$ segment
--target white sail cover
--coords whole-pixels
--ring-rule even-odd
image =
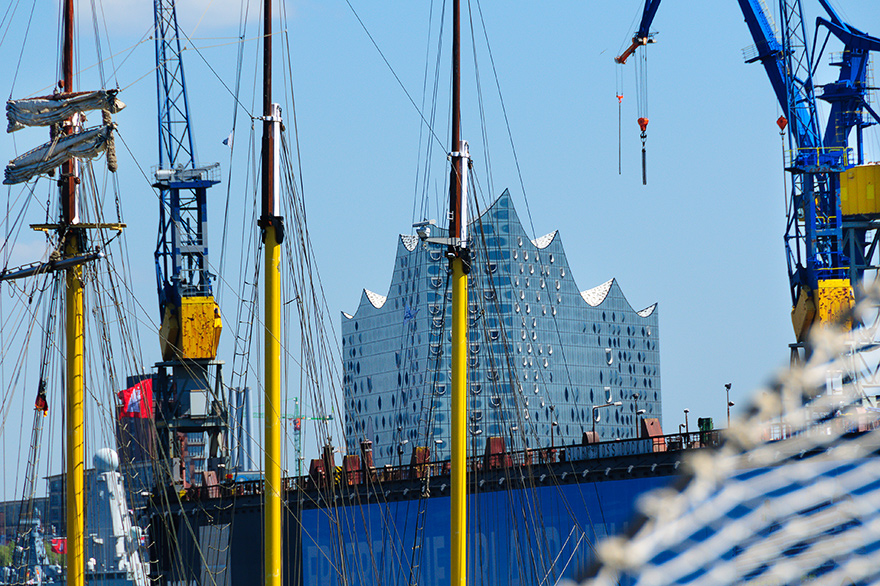
[[[10,185],[25,182],[39,174],[46,173],[72,158],[93,158],[105,151],[112,139],[113,124],[110,124],[92,128],[76,134],[61,137],[25,153],[10,162],[6,167],[3,184]]]
[[[60,123],[78,113],[96,110],[104,110],[114,114],[123,109],[126,105],[116,97],[118,90],[101,90],[79,94],[44,97],[7,101],[7,132],[13,132],[27,126],[47,126]]]

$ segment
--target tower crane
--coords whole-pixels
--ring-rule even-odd
[[[871,51],[880,51],[880,40],[843,21],[827,0],[817,0],[828,16],[817,18],[812,40],[808,37],[801,0],[777,0],[781,23],[778,36],[763,0],[737,0],[755,45],[744,51],[746,63],[762,64],[783,113],[777,122],[788,141],[784,164],[792,180],[786,221],[785,244],[796,343],[791,344],[793,355],[805,347],[810,329],[814,324],[835,321],[853,305],[853,285],[861,281],[866,271],[880,268],[874,259],[880,225],[880,199],[874,198],[874,186],[880,183],[880,164],[864,164],[863,129],[879,122],[880,117],[868,102],[868,66]],[[614,60],[621,64],[636,51],[654,40],[649,30],[661,0],[646,0],[639,28],[625,52]],[[812,77],[832,35],[845,46],[830,62],[840,70],[837,80],[818,86]],[[832,106],[823,129],[817,112],[817,98]]]
[[[222,364],[216,358],[222,324],[219,308],[213,296],[208,250],[207,189],[219,182],[219,163],[204,165],[198,164],[192,130],[179,31],[174,0],[154,0],[154,12],[158,114],[159,164],[154,170],[154,186],[160,193],[159,232],[155,255],[161,325],[160,330],[162,361],[158,363],[155,389],[157,425],[161,453],[166,457],[177,459],[178,466],[172,471],[173,481],[186,484],[186,445],[207,441],[208,469],[223,467],[228,456],[225,437],[227,407],[222,386]]]

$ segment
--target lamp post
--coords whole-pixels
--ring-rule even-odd
[[[400,467],[402,467],[402,456],[404,452],[404,445],[408,443],[408,439],[404,439],[399,442],[398,446],[399,466]]]
[[[595,425],[597,420],[598,410],[602,408],[622,405],[622,401],[617,401],[613,402],[609,402],[601,405],[595,405],[591,407],[592,417],[592,431],[595,435]]]
[[[638,429],[639,429],[639,423],[640,421],[639,416],[643,415],[646,413],[646,409],[640,409],[636,411],[636,432],[635,436],[637,440],[640,437]]]
[[[639,394],[640,393],[636,392],[632,394],[634,415],[635,435],[638,436],[638,407],[637,402],[639,398]]]
[[[729,394],[733,383],[727,383],[724,385],[726,393],[727,413],[727,427],[730,428],[730,407],[734,405],[734,403],[730,401]]]

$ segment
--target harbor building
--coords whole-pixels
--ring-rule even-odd
[[[639,437],[643,419],[662,419],[661,404],[658,313],[656,303],[638,311],[631,307],[615,279],[581,291],[570,270],[560,236],[556,231],[532,240],[526,234],[507,190],[469,227],[470,252],[468,362],[468,432],[471,454],[483,454],[488,437],[502,437],[508,450],[548,448],[581,443],[591,431],[599,441]],[[343,385],[347,452],[358,454],[362,440],[371,440],[375,466],[408,464],[414,447],[428,446],[432,460],[449,459],[452,290],[445,247],[427,242],[425,237],[445,237],[446,229],[424,225],[418,235],[400,235],[390,288],[385,296],[364,289],[355,314],[342,313]]]

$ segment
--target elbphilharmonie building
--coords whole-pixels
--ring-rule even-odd
[[[468,433],[473,455],[482,454],[489,437],[502,437],[508,451],[582,443],[585,432],[595,431],[600,441],[637,437],[643,418],[662,418],[661,404],[658,313],[656,304],[634,311],[614,278],[582,291],[570,271],[560,235],[555,232],[530,240],[506,191],[470,225],[471,272],[469,282],[468,385]],[[346,446],[349,453],[359,453],[361,440],[372,441],[374,462],[377,466],[409,463],[413,447],[428,446],[433,461],[449,458],[450,356],[451,289],[445,247],[428,243],[416,235],[400,235],[389,292],[383,295],[364,290],[355,314],[342,313],[342,335]],[[433,236],[445,237],[445,230],[433,227]]]

